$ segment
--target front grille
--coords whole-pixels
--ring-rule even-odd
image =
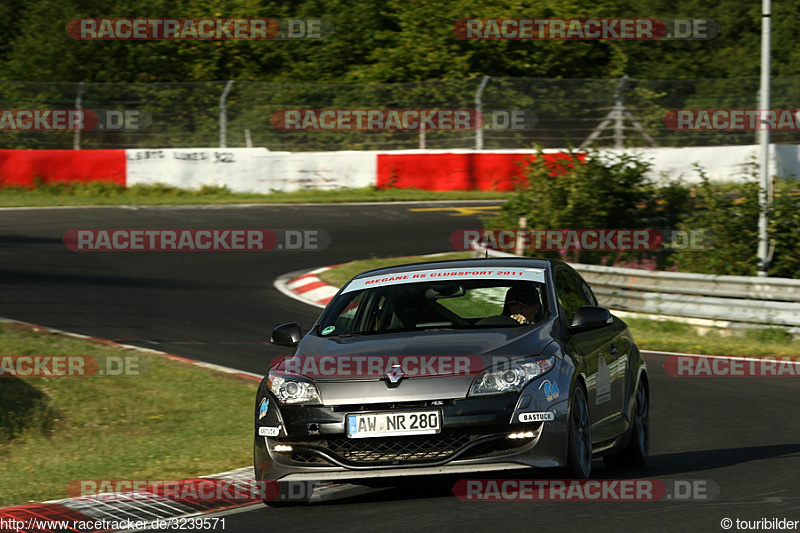
[[[449,432],[436,435],[410,436],[375,438],[352,439],[344,437],[328,439],[327,447],[330,452],[345,462],[358,463],[385,463],[392,464],[436,462],[449,458],[470,442],[471,438],[467,432]]]
[[[313,466],[332,465],[332,460],[347,466],[381,466],[436,463],[446,461],[471,445],[459,458],[475,458],[485,456],[496,455],[522,447],[529,443],[528,439],[513,440],[506,438],[507,432],[487,435],[472,434],[466,431],[449,431],[434,435],[387,437],[354,439],[343,436],[317,440],[281,442],[293,446],[294,450],[283,456],[295,463]]]
[[[320,456],[315,452],[293,452],[290,456],[292,462],[312,465],[323,466],[328,466],[332,464],[327,460]]]
[[[451,406],[457,401],[453,399],[429,401],[415,401],[393,402],[362,404],[338,405],[330,407],[333,412],[337,412],[348,413],[364,411],[390,411],[398,409],[410,409],[437,408]]]

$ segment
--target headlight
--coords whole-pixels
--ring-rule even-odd
[[[321,399],[315,385],[307,381],[299,379],[283,377],[271,371],[268,377],[267,384],[269,389],[277,398],[281,403],[292,404],[322,404]]]
[[[470,390],[470,395],[478,395],[497,394],[521,390],[525,384],[549,371],[555,364],[555,356],[543,357],[539,356],[510,362],[497,367],[485,370],[477,376]]]

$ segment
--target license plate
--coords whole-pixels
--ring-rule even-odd
[[[441,432],[441,416],[440,411],[432,411],[406,412],[381,412],[350,414],[346,415],[346,432],[349,438],[363,438],[389,436],[435,434]]]

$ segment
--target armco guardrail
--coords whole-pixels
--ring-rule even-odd
[[[777,278],[756,278],[737,276],[720,276],[701,274],[646,271],[593,265],[572,264],[590,284],[601,303],[610,308],[636,312],[767,325],[800,326],[800,280]]]
[[[759,325],[777,325],[795,328],[800,326],[800,279],[767,278],[650,271],[594,265],[571,264],[591,285],[601,305],[616,310]],[[489,255],[512,257],[513,254],[489,251]]]
[[[673,272],[665,272],[577,264],[573,266],[594,283],[599,286],[616,287],[640,291],[680,293],[680,294],[775,301],[800,302],[800,280],[783,278],[766,278],[739,276],[727,276]]]

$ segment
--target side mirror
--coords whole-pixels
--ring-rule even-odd
[[[273,329],[270,341],[274,344],[284,346],[295,346],[300,342],[302,335],[299,323],[295,322],[280,325]]]
[[[575,333],[597,329],[610,325],[613,321],[609,310],[605,308],[597,306],[583,306],[578,309],[574,318],[568,329],[570,333]]]

